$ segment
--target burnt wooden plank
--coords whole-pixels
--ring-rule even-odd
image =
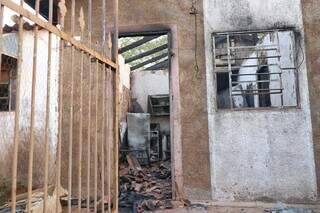
[[[143,62],[139,64],[132,67],[131,70],[132,71],[142,67],[151,63],[155,62],[164,58],[168,56],[168,53],[163,53],[165,54],[162,54],[153,58]]]
[[[147,36],[149,37],[144,37],[141,39],[126,46],[120,49],[119,50],[119,54],[123,53],[135,48],[144,44],[150,41],[159,37],[160,36]]]
[[[168,48],[168,44],[164,44],[164,45],[158,47],[151,50],[147,51],[135,56],[129,58],[125,60],[125,63],[129,63],[137,60],[142,58],[153,54],[161,51]]]

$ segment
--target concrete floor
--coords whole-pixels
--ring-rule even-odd
[[[260,208],[246,208],[228,207],[210,207],[206,208],[183,208],[168,210],[162,210],[154,212],[156,213],[212,213],[210,212],[215,213],[256,213],[260,212],[264,213],[264,209]]]
[[[278,204],[268,204],[256,206],[253,206],[247,203],[237,203],[237,206],[218,206],[194,205],[191,207],[166,210],[159,210],[154,212],[157,213],[312,213],[320,213],[320,207],[317,205],[307,206],[309,205],[298,205],[288,209],[290,210],[279,210],[275,211],[275,207],[274,206]],[[245,207],[248,206],[250,207]]]

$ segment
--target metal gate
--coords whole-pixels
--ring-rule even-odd
[[[107,14],[107,4],[111,4],[106,0],[76,0],[59,0],[37,0],[33,1],[19,0],[0,0],[1,4],[0,19],[0,54],[4,55],[4,11],[8,9],[16,13],[16,20],[18,40],[17,67],[14,119],[14,132],[12,140],[11,179],[11,194],[6,205],[10,208],[12,213],[24,210],[28,212],[83,212],[117,212],[118,182],[118,107],[119,103],[118,86],[119,81],[117,60],[118,18],[118,0],[110,0],[113,7],[111,15]],[[25,180],[27,184],[25,192],[19,188],[19,178],[25,166],[26,171]],[[32,55],[26,55],[28,42],[26,39],[30,32],[33,37],[33,45]],[[32,75],[30,89],[24,88],[24,75]],[[47,18],[42,15],[40,3],[48,5]],[[57,78],[53,79],[55,67],[54,60],[58,61]],[[22,144],[26,144],[24,148],[27,152],[26,158],[21,156]],[[40,68],[44,61],[42,54],[46,53],[46,69]],[[56,8],[58,12],[58,23],[54,23],[54,12]],[[30,70],[25,71],[25,65],[29,60],[32,65]],[[20,97],[28,91],[29,102]],[[43,35],[47,36],[45,50],[43,44]],[[28,122],[28,128],[22,128],[22,122]],[[34,1],[33,10],[26,4]],[[112,24],[106,21],[108,16],[113,18]],[[23,113],[27,109],[26,115],[28,119],[24,120]],[[98,13],[101,19],[96,27]],[[45,95],[44,102],[40,96],[40,93]],[[99,1],[100,7],[92,6]],[[95,36],[98,28],[101,35]],[[53,94],[57,85],[57,95]],[[42,100],[46,105],[38,105]],[[56,135],[54,129],[55,123],[57,128]],[[35,163],[41,162],[40,168]],[[57,107],[54,106],[56,96]],[[42,148],[37,148],[38,142]],[[20,199],[24,197],[24,204]]]

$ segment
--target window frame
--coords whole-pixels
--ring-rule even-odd
[[[4,82],[0,82],[0,84],[4,85],[8,85],[8,94],[7,98],[8,104],[8,110],[0,110],[0,113],[4,113],[13,112],[15,111],[16,103],[14,103],[14,108],[12,105],[13,100],[14,102],[17,101],[12,99],[17,96],[16,95],[15,93],[14,97],[12,94],[13,90],[12,86],[14,83],[14,81],[17,81],[17,76],[16,76],[18,71],[17,69],[18,63],[16,58],[5,54],[2,54],[0,57],[9,57],[15,60],[15,71],[12,69],[9,70],[9,77],[8,81]],[[2,72],[2,64],[0,66],[0,72]],[[5,63],[4,62],[3,58],[2,58],[1,63],[3,63]],[[16,87],[15,90],[17,89]],[[4,98],[6,97],[1,97]],[[14,72],[16,73],[13,73]]]
[[[229,31],[215,32],[211,33],[211,51],[212,57],[214,92],[215,101],[214,107],[216,111],[281,111],[288,110],[301,109],[301,102],[299,84],[299,75],[297,63],[297,59],[299,55],[299,52],[297,52],[297,42],[301,42],[300,40],[298,41],[298,36],[296,36],[297,32],[294,28],[284,28],[282,29],[277,28],[273,29],[269,29],[253,30],[233,31]],[[291,70],[294,74],[294,86],[296,98],[296,102],[295,106],[285,106],[283,103],[281,106],[259,107],[234,107],[231,94],[232,92],[230,88],[232,88],[232,79],[230,76],[230,63],[229,52],[230,48],[227,47],[228,51],[228,71],[217,71],[216,60],[216,48],[215,37],[224,35],[228,36],[227,42],[229,47],[230,43],[229,39],[230,35],[243,35],[247,34],[268,33],[274,33],[278,32],[291,32],[294,36],[292,41],[293,45],[292,53],[293,55],[293,63],[294,67],[290,68],[281,68],[281,73],[284,70]],[[229,80],[230,102],[230,106],[223,108],[219,108],[218,103],[219,99],[218,98],[218,77],[217,77],[219,73],[229,73]],[[278,37],[278,45],[280,45]],[[278,51],[280,52],[280,47]],[[257,94],[258,98],[260,96]]]

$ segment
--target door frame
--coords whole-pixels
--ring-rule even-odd
[[[178,32],[176,24],[164,23],[158,23],[160,24],[141,25],[137,25],[119,26],[119,37],[124,36],[144,35],[148,35],[167,34],[168,36],[169,64],[169,78],[170,100],[170,137],[171,148],[172,192],[172,200],[180,200],[184,198],[183,181],[182,153],[181,132],[180,97],[179,71],[178,48]]]

